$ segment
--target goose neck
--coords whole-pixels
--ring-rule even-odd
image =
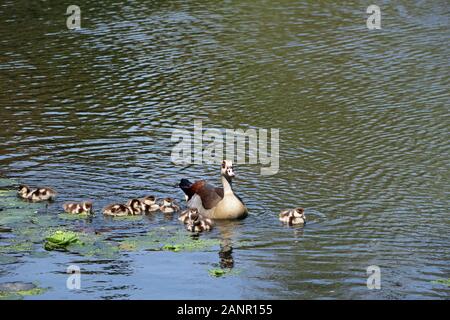
[[[232,184],[231,179],[225,176],[222,176],[222,182],[224,191],[224,195],[229,194],[233,194],[232,188]]]

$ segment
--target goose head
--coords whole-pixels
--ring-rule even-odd
[[[231,160],[224,160],[222,161],[221,170],[221,175],[225,177],[228,181],[230,181],[235,177],[235,173],[233,169],[233,165]]]

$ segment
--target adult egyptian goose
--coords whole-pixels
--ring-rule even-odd
[[[190,208],[196,208],[201,215],[207,218],[214,219],[241,219],[246,217],[248,213],[247,208],[239,197],[235,195],[232,189],[232,180],[235,175],[233,168],[232,162],[228,160],[223,160],[221,167],[221,177],[223,188],[216,188],[209,184],[204,180],[200,180],[193,183],[186,179],[182,179],[179,186],[186,195],[187,205]]]

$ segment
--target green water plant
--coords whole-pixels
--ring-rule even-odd
[[[82,245],[82,243],[76,233],[71,231],[58,230],[46,238],[46,241],[44,247],[45,249],[50,251],[53,250],[66,250],[69,245],[74,244],[78,244]]]
[[[445,286],[450,286],[450,278],[446,279],[443,279],[433,280],[432,283],[436,284],[447,285]]]
[[[187,251],[198,251],[207,250],[220,244],[220,240],[213,239],[193,238],[183,230],[173,229],[163,227],[151,231],[143,235],[140,235],[128,238],[120,242],[118,249],[124,251],[135,251],[139,250],[156,251],[170,251],[174,252]]]
[[[9,283],[4,283],[0,284],[0,299],[6,299],[10,300],[15,299],[21,299],[27,296],[31,296],[38,295],[42,294],[47,291],[47,289],[38,287],[35,283],[15,282],[11,282]]]
[[[221,277],[235,275],[239,274],[242,271],[230,268],[212,268],[214,269],[209,269],[208,272],[211,277],[217,277],[215,278]]]

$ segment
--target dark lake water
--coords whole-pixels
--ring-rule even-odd
[[[450,286],[436,281],[450,279],[450,159],[449,155],[450,55],[449,1],[381,1],[382,29],[369,31],[366,26],[368,1],[278,1],[129,1],[125,2],[76,0],[81,10],[81,30],[71,31],[66,28],[66,3],[54,1],[2,1],[0,5],[0,168],[2,176],[25,184],[51,186],[60,192],[57,201],[47,207],[24,204],[15,209],[1,202],[0,226],[11,230],[0,234],[0,283],[18,281],[33,282],[49,290],[28,299],[169,299],[279,298],[286,299],[449,299]],[[43,238],[48,229],[61,227],[91,234],[100,234],[110,245],[156,230],[184,232],[177,220],[159,215],[126,219],[104,219],[99,210],[107,204],[152,193],[160,197],[171,196],[183,203],[183,193],[174,186],[181,178],[204,178],[219,185],[219,165],[180,166],[171,162],[172,129],[192,129],[194,119],[202,119],[204,127],[225,129],[276,128],[280,130],[280,169],[276,175],[260,176],[260,165],[238,165],[235,189],[249,207],[250,215],[244,221],[220,223],[211,233],[200,235],[200,240],[212,240],[218,243],[203,250],[172,252],[140,249],[115,252],[110,258],[100,249],[92,254],[43,250]],[[67,219],[60,215],[63,202],[91,198],[98,213],[93,219]],[[281,208],[304,206],[309,221],[303,229],[280,225],[277,215]],[[207,271],[222,266],[225,247],[232,247],[233,272],[224,277],[211,277]],[[77,264],[82,270],[81,290],[66,289],[66,267]],[[381,290],[368,290],[366,268],[372,264],[381,267]]]

